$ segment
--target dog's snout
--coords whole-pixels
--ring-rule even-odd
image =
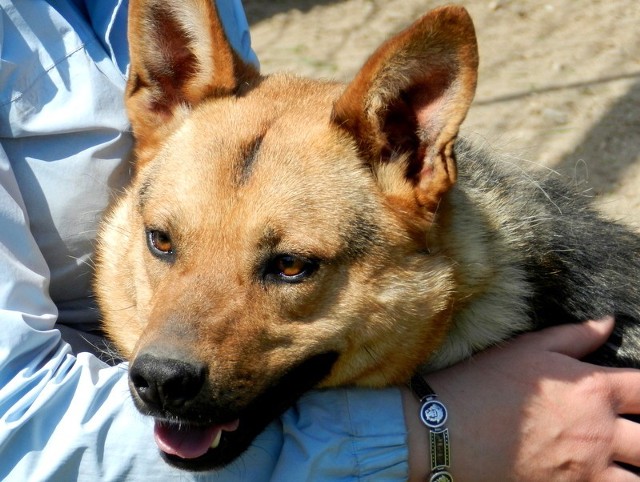
[[[199,394],[204,384],[206,377],[206,366],[202,364],[167,358],[163,358],[148,354],[142,354],[135,359],[130,368],[129,377],[133,388],[143,402],[155,408],[165,409],[180,408]]]

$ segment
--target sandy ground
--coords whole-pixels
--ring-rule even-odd
[[[475,102],[464,125],[463,133],[511,155],[524,164],[532,163],[562,172],[583,189],[598,195],[598,205],[607,213],[640,229],[640,0],[493,0],[471,0],[459,2],[468,8],[474,20],[479,40],[481,61],[479,84]],[[314,77],[349,80],[370,53],[389,36],[407,26],[420,15],[441,2],[420,0],[243,0],[251,26],[254,49],[260,58],[263,72],[287,70]]]

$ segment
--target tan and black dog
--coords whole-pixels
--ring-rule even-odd
[[[601,219],[579,197],[553,177],[538,177],[455,139],[475,93],[478,57],[473,24],[463,7],[435,9],[380,47],[348,86],[285,75],[262,76],[232,51],[210,0],[131,0],[130,11],[131,68],[126,101],[137,143],[134,181],[105,219],[100,235],[96,289],[108,334],[130,363],[130,387],[139,410],[156,418],[155,439],[170,463],[197,471],[225,464],[237,457],[267,424],[310,388],[343,385],[385,386],[405,383],[414,372],[445,366],[518,333],[551,324],[617,315],[617,330],[611,340],[595,357],[601,363],[639,366],[640,239],[624,227]]]

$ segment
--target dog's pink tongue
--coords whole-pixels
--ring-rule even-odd
[[[191,427],[181,428],[177,425],[155,421],[154,434],[156,443],[161,450],[168,454],[177,456],[184,459],[193,459],[204,455],[212,445],[216,445],[222,430],[231,431],[235,430],[238,425],[237,421],[223,425],[217,425],[206,427]]]

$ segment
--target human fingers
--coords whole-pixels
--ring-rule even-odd
[[[611,444],[612,456],[614,461],[628,464],[636,467],[640,467],[640,424],[624,418],[619,418],[614,422],[615,432],[614,438]]]
[[[605,342],[613,330],[614,324],[613,318],[609,317],[599,320],[593,320],[577,324],[567,324],[551,327],[536,333],[537,336],[531,341],[538,347],[550,351],[560,353],[578,359],[582,358],[595,350]]]
[[[630,368],[600,367],[602,376],[599,378],[602,388],[608,391],[608,398],[612,401],[614,411],[618,414],[640,414],[640,370]],[[640,437],[635,441],[640,447]]]
[[[601,476],[594,479],[598,482],[640,482],[640,476],[639,476],[620,466],[616,464],[611,464],[601,475]]]

